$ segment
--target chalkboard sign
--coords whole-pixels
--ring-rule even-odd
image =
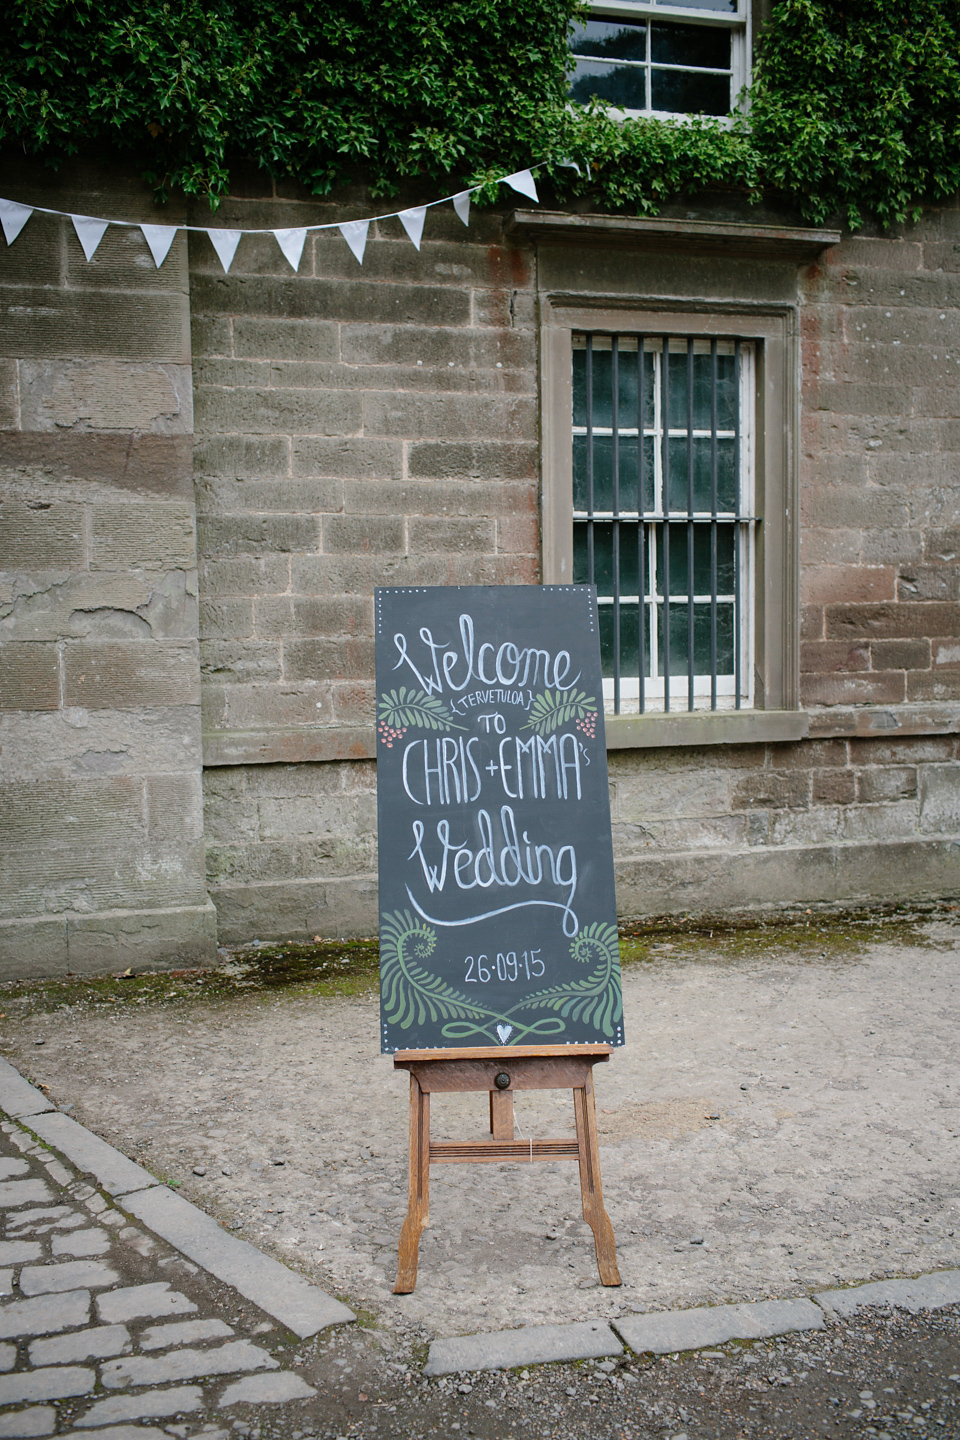
[[[624,1042],[596,599],[593,586],[380,588],[375,593],[376,639],[381,1018],[381,1050]]]

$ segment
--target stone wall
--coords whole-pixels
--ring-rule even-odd
[[[139,229],[110,228],[88,264],[70,222],[35,212],[18,241],[0,255],[0,299],[4,317],[0,351],[0,726],[0,844],[4,857],[0,895],[0,978],[212,959],[215,952],[215,914],[204,890],[195,521],[192,475],[192,412],[186,244],[178,239],[164,269],[157,271]],[[87,213],[156,218],[145,191],[77,173],[71,186],[8,167],[5,188],[22,200]]]
[[[419,254],[395,220],[373,225],[362,269],[338,235],[310,235],[296,277],[271,237],[245,237],[226,276],[205,236],[181,237],[159,272],[137,230],[110,229],[89,265],[69,224],[35,214],[15,246],[0,252],[2,531],[0,594],[4,882],[0,915],[0,975],[209,959],[219,939],[372,933],[377,921],[371,593],[375,584],[537,583],[541,555],[538,285],[548,266],[535,242],[503,240],[501,213],[475,213],[468,232],[447,208],[431,212]],[[802,339],[800,427],[802,695],[809,738],[788,743],[664,744],[662,737],[609,754],[619,897],[625,915],[960,891],[960,329],[960,210],[950,205],[902,235],[845,240],[812,265],[776,269],[776,294],[748,296],[742,286],[780,262],[669,253],[639,261],[611,245],[583,271],[608,272],[610,292],[673,303],[796,305]],[[89,175],[53,185],[25,172],[10,182],[18,197],[82,212],[157,218],[142,189]],[[216,223],[267,227],[341,220],[370,211],[363,196],[333,207],[240,185]],[[579,259],[554,254],[553,271],[577,276]],[[201,822],[201,694],[205,820]]]
[[[201,521],[208,869],[223,937],[372,932],[376,927],[371,668],[373,585],[538,580],[537,247],[503,242],[497,215],[475,217],[468,235],[453,217],[432,211],[419,256],[395,221],[373,228],[362,271],[338,236],[310,241],[296,280],[272,245],[245,240],[226,279],[205,244],[194,251],[193,308]],[[942,893],[960,888],[960,771],[957,766],[958,576],[951,526],[957,525],[960,353],[953,232],[960,238],[960,210],[947,206],[905,237],[845,240],[814,266],[786,272],[802,330],[802,683],[812,738],[796,743],[615,750],[610,757],[619,904],[629,914]],[[699,293],[728,305],[752,267],[701,258],[695,264]],[[242,201],[229,212],[232,223],[295,224],[305,209]],[[678,261],[636,268],[668,296]],[[610,291],[631,287],[616,250],[605,251]],[[594,291],[596,268],[567,264]]]

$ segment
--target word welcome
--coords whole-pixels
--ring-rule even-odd
[[[393,637],[399,657],[394,670],[406,663],[428,695],[442,692],[445,686],[454,693],[464,691],[473,682],[485,686],[525,687],[542,685],[550,689],[563,691],[571,689],[580,678],[580,673],[569,679],[570,657],[568,650],[559,650],[556,654],[531,647],[521,648],[511,641],[502,642],[498,648],[488,641],[476,646],[474,621],[469,614],[462,614],[459,620],[460,639],[459,649],[442,640],[436,640],[428,626],[421,627],[418,635],[429,653],[418,666],[409,653],[407,636],[401,631]]]

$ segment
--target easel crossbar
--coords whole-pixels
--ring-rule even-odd
[[[461,1142],[430,1142],[429,1159],[431,1164],[442,1163],[484,1162],[495,1163],[514,1161],[520,1162],[538,1160],[579,1159],[580,1147],[577,1140],[558,1139],[554,1140],[532,1140]]]

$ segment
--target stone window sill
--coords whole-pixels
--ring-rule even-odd
[[[889,737],[960,733],[960,702],[894,706],[835,707],[802,711],[760,710],[607,716],[605,723],[608,750],[738,744],[787,743],[804,739]],[[305,727],[205,731],[203,737],[203,763],[207,768],[242,765],[314,763],[376,759],[376,737],[373,725]]]

